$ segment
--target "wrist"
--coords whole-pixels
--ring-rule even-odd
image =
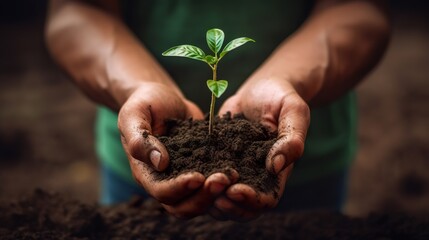
[[[143,86],[143,82],[139,82],[119,81],[111,81],[111,85],[109,90],[111,94],[111,95],[115,101],[116,105],[116,109],[119,110],[122,106],[136,90]]]
[[[283,68],[279,71],[274,70],[270,67],[271,68],[262,69],[255,73],[248,81],[249,85],[258,84],[268,84],[269,82],[273,83],[278,86],[282,86],[283,91],[295,92],[309,105],[313,103],[322,88],[325,71],[324,67],[299,66],[295,66],[291,65]]]
[[[258,72],[252,76],[247,80],[245,84],[237,93],[237,95],[245,95],[252,91],[263,88],[272,90],[273,89],[280,90],[286,94],[292,94],[290,93],[298,94],[307,104],[310,103],[320,88],[317,83],[311,84],[310,81],[303,80],[307,74],[296,72],[285,74],[265,74]]]
[[[321,79],[322,79],[321,75],[319,70],[310,70],[308,71],[303,71],[301,72],[297,71],[287,79],[286,80],[295,90],[302,99],[309,105],[313,103],[316,97],[322,88],[323,83]]]

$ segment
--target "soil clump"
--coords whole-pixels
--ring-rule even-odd
[[[166,136],[160,136],[159,139],[166,147],[169,153],[170,163],[167,169],[162,172],[154,172],[158,179],[168,179],[187,172],[198,171],[207,177],[216,172],[222,172],[230,175],[231,169],[235,169],[239,174],[239,178],[238,182],[247,184],[264,193],[271,193],[277,197],[278,183],[277,176],[266,169],[265,163],[267,155],[270,149],[276,141],[276,133],[271,132],[260,124],[249,121],[242,115],[235,115],[232,117],[230,113],[226,113],[222,118],[216,117],[212,135],[208,134],[208,120],[169,120],[167,123],[167,131]]]

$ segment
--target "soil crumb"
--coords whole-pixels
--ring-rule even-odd
[[[208,134],[208,120],[169,120],[167,123],[167,131],[166,136],[160,136],[159,139],[167,148],[170,158],[170,166],[163,172],[154,172],[158,179],[168,179],[183,173],[196,171],[201,173],[207,177],[212,174],[218,172],[222,172],[228,175],[233,168],[239,173],[239,178],[238,182],[247,184],[264,193],[271,193],[278,198],[278,183],[277,176],[266,170],[265,162],[268,152],[276,140],[276,133],[271,132],[260,124],[246,120],[244,116],[240,114],[232,117],[230,113],[226,113],[222,118],[216,117],[212,135]]]

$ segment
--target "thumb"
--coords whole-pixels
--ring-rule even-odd
[[[221,107],[219,111],[219,115],[222,116],[228,112],[229,112],[233,115],[237,113],[242,113],[239,101],[239,97],[236,95],[234,95],[227,99]]]
[[[184,102],[187,107],[188,117],[191,117],[196,120],[197,119],[202,120],[200,119],[204,119],[204,115],[198,106],[194,103],[188,100],[184,100]]]
[[[266,168],[277,174],[303,155],[305,140],[310,121],[310,111],[308,106],[297,93],[287,95],[283,99],[278,121],[278,136],[277,140],[269,151],[266,162]]]
[[[158,171],[162,171],[166,169],[169,163],[169,158],[168,153],[165,147],[157,138],[152,135],[152,130],[151,126],[152,118],[150,106],[141,103],[137,104],[132,104],[132,102],[126,102],[120,110],[118,117],[118,125],[121,135],[121,139],[125,150],[130,156],[151,166]]]

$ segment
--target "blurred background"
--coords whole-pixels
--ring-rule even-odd
[[[43,28],[47,1],[18,0],[14,1],[1,1],[0,6],[0,186],[0,201],[16,199],[31,192],[37,187],[62,193],[73,198],[90,203],[97,201],[99,177],[93,142],[93,123],[95,116],[95,105],[85,98],[49,57],[43,43]],[[357,89],[359,100],[359,152],[350,174],[349,192],[345,209],[348,214],[359,216],[375,211],[403,211],[413,214],[429,211],[429,9],[424,1],[391,1],[393,28],[391,42],[384,58],[378,66]]]

